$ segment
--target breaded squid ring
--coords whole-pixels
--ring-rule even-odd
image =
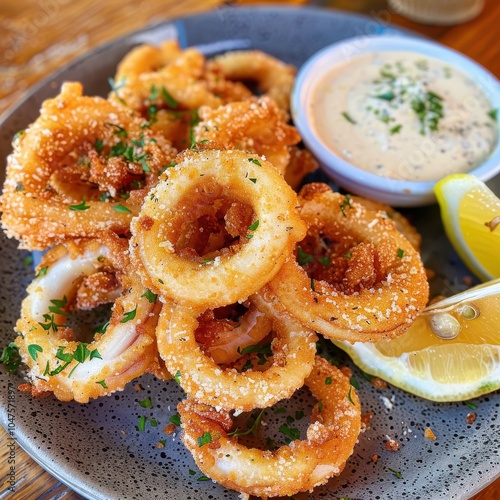
[[[144,373],[157,358],[157,350],[154,336],[157,319],[156,304],[131,269],[125,256],[126,243],[114,236],[106,236],[100,240],[83,240],[69,244],[65,251],[57,250],[62,256],[43,269],[28,287],[28,296],[23,300],[21,317],[15,326],[20,335],[16,340],[23,361],[28,367],[27,377],[31,381],[31,393],[53,392],[57,399],[64,401],[74,400],[85,404],[92,398],[110,394],[123,388],[132,379]],[[85,344],[77,340],[72,329],[66,326],[68,309],[83,278],[105,269],[119,271],[123,290],[122,295],[114,302],[111,318],[104,334],[98,333]]]
[[[249,448],[238,443],[237,438],[229,437],[225,418],[218,419],[217,411],[190,398],[178,404],[183,430],[182,440],[193,456],[198,466],[203,473],[225,487],[246,494],[264,498],[279,496],[290,496],[300,492],[310,491],[316,486],[326,483],[329,478],[340,474],[357,441],[361,424],[361,411],[358,397],[347,376],[324,359],[317,357],[315,365],[305,384],[319,401],[312,413],[312,421],[307,430],[307,437],[303,440],[296,440],[273,451],[262,451],[256,448]]]
[[[254,296],[250,300],[255,300],[257,308],[266,314],[272,320],[272,330],[276,332],[276,336],[271,345],[273,352],[273,363],[263,371],[249,370],[242,372],[232,369],[221,369],[211,357],[204,354],[196,341],[195,332],[199,324],[198,319],[200,311],[173,303],[167,304],[162,308],[157,330],[158,349],[170,373],[175,374],[178,381],[185,392],[199,401],[220,408],[249,411],[255,408],[262,408],[270,406],[282,399],[290,397],[294,391],[303,385],[305,379],[310,373],[314,363],[317,337],[314,332],[304,327],[283,310],[279,313],[269,304]]]
[[[220,68],[224,77],[230,80],[249,81],[253,81],[257,83],[260,92],[264,93],[273,99],[282,110],[288,114],[290,107],[290,95],[295,80],[296,68],[266,53],[256,50],[251,50],[245,51],[231,51],[215,57],[212,61],[212,64]]]
[[[294,246],[305,234],[305,225],[298,215],[296,195],[270,163],[255,155],[241,151],[204,150],[200,151],[186,151],[180,158],[177,166],[168,170],[168,178],[162,179],[145,200],[138,217],[134,218],[131,225],[132,236],[130,244],[132,257],[146,285],[155,292],[184,304],[206,309],[232,304],[254,293],[273,277],[290,254]],[[242,230],[244,234],[236,234],[232,245],[203,255],[189,253],[181,244],[185,231],[191,231],[201,206],[213,207],[222,201],[227,204],[236,203],[251,210],[249,221]]]
[[[194,135],[197,142],[206,141],[214,141],[220,144],[226,149],[241,149],[253,152],[265,157],[283,176],[290,159],[289,147],[300,142],[300,136],[295,127],[288,125],[282,111],[278,108],[273,100],[266,97],[261,98],[232,103],[213,109],[205,107],[200,109],[199,114],[201,120],[194,130]]]
[[[400,335],[408,328],[427,303],[429,290],[424,267],[417,251],[397,229],[391,219],[381,212],[369,210],[346,195],[335,193],[325,184],[313,183],[305,186],[299,195],[301,217],[309,225],[307,238],[297,245],[298,260],[290,259],[286,262],[268,286],[290,312],[306,325],[329,338],[352,342],[375,341]]]
[[[14,152],[9,156],[6,179],[2,196],[2,223],[8,236],[19,238],[21,248],[43,250],[68,238],[97,236],[103,230],[111,230],[121,234],[127,233],[133,213],[137,212],[148,185],[155,183],[160,171],[171,162],[177,153],[166,140],[143,127],[145,122],[103,98],[82,96],[82,86],[78,83],[64,83],[59,95],[44,102],[40,116],[14,143]]]

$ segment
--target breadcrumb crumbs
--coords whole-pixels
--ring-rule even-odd
[[[476,420],[477,416],[478,415],[474,412],[469,412],[466,417],[467,422],[470,426]]]
[[[427,439],[433,440],[433,441],[437,439],[436,435],[434,433],[430,427],[428,427],[427,429],[426,427],[424,434]]]
[[[399,443],[395,440],[391,438],[388,438],[385,444],[386,449],[389,451],[398,451],[399,449]]]

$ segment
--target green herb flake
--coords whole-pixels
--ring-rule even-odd
[[[0,359],[0,363],[3,363],[6,367],[7,371],[12,374],[16,373],[22,363],[22,359],[19,353],[19,348],[14,342],[10,342],[3,350]]]
[[[90,207],[90,205],[86,205],[86,201],[85,196],[80,204],[72,205],[69,207],[71,211],[84,211],[89,209]]]
[[[463,403],[470,408],[470,409],[475,410],[477,409],[477,405],[473,403],[466,401]]]
[[[487,113],[489,117],[495,121],[499,120],[498,119],[498,109],[492,109]]]
[[[350,385],[354,387],[357,390],[361,389],[360,388],[359,382],[357,381],[355,377],[351,377],[350,380]]]
[[[259,226],[259,220],[256,220],[255,222],[251,224],[248,228],[248,230],[253,231],[255,231]]]
[[[279,431],[286,436],[287,440],[286,438],[287,443],[289,443],[294,440],[296,440],[300,438],[300,430],[296,428],[292,427],[290,427],[286,424],[284,424],[279,427]]]
[[[349,401],[352,405],[356,405],[355,404],[352,398],[352,391],[353,387],[351,386],[350,386],[347,397]]]
[[[261,409],[257,416],[253,419],[253,423],[245,430],[244,431],[238,428],[237,427],[235,431],[228,433],[228,436],[232,437],[236,437],[243,436],[251,434],[255,436],[257,433],[258,428],[262,419],[264,411],[264,409]]]
[[[201,476],[197,478],[197,481],[210,481],[210,478],[209,477],[205,475],[201,475]]]
[[[178,370],[175,375],[174,374],[173,378],[177,384],[180,384],[181,374],[180,370],[179,372]]]
[[[249,178],[249,180],[255,184],[257,182],[257,178]]]
[[[402,258],[404,254],[404,250],[400,248],[398,248],[397,255],[398,258]]]
[[[143,408],[153,408],[153,405],[150,397],[145,398],[147,399],[142,400],[138,400],[138,404]]]
[[[330,377],[326,377],[325,380],[325,385],[331,385],[332,383],[332,378]]]
[[[36,277],[42,277],[46,275],[48,270],[49,266],[45,266],[41,268],[36,275]]]
[[[114,206],[113,205],[113,209],[118,212],[125,213],[132,213],[130,209],[121,204],[119,204]]]
[[[356,122],[347,112],[342,112],[341,114],[344,118],[346,120],[350,123],[353,124],[357,124],[357,120]]]
[[[403,125],[399,124],[389,129],[390,136],[396,134],[400,132],[402,128],[402,126]]]
[[[169,108],[174,109],[178,108],[179,104],[178,103],[171,95],[166,89],[163,85],[161,88],[161,95],[163,99]]]
[[[297,260],[300,266],[305,266],[310,263],[314,262],[314,256],[303,251],[302,247],[298,245],[297,250]]]
[[[323,402],[319,401],[317,405],[318,411],[320,413],[322,412],[324,404],[323,406]]]
[[[146,423],[147,421],[147,417],[145,416],[140,416],[138,421],[138,425],[137,426],[139,431],[141,431],[141,432],[145,430]]]
[[[96,138],[94,142],[94,148],[98,154],[102,153],[102,152],[104,148],[104,142],[102,139]]]
[[[20,181],[16,183],[15,192],[18,192],[26,190],[22,182]]]
[[[248,161],[255,164],[259,166],[262,166],[261,162],[258,159],[254,158],[248,158]]]
[[[388,468],[388,469],[393,475],[399,479],[402,479],[403,477],[403,475],[398,471],[391,468]]]
[[[175,414],[169,417],[169,421],[173,424],[177,426],[180,426],[181,424],[181,418],[179,414]]]
[[[30,254],[29,254],[24,257],[23,262],[24,267],[29,267],[33,265],[33,256]]]
[[[132,320],[136,317],[137,310],[137,306],[132,310],[124,313],[123,317],[120,322],[123,323],[125,323]]]
[[[100,385],[105,389],[109,388],[108,387],[106,384],[104,379],[96,382],[96,383]]]
[[[351,199],[350,195],[346,194],[343,201],[340,205],[340,208],[343,215],[343,216],[347,217],[346,208],[351,208]]]
[[[153,293],[151,290],[147,289],[145,293],[140,296],[143,297],[147,299],[149,303],[156,303],[157,299],[157,294]]]
[[[36,344],[29,344],[27,350],[28,348],[28,352],[32,359],[36,361],[39,352],[43,352],[43,348],[40,346]]]
[[[208,432],[204,432],[202,436],[197,438],[197,442],[199,447],[201,447],[211,442],[212,440],[212,435]]]
[[[379,99],[388,101],[392,101],[395,97],[395,96],[394,92],[390,91],[388,91],[381,94],[370,96]]]

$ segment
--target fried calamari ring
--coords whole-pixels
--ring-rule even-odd
[[[139,215],[132,222],[131,254],[145,283],[155,292],[187,305],[213,308],[231,304],[247,297],[255,292],[273,277],[290,254],[294,246],[305,234],[305,226],[298,215],[296,195],[270,163],[255,155],[241,151],[204,150],[200,151],[187,151],[180,157],[177,166],[168,170],[168,178],[163,178],[146,199]],[[225,220],[225,230],[231,241],[222,248],[211,248],[195,251],[190,242],[208,234],[212,226],[214,232],[220,231],[218,223]],[[232,211],[244,222],[235,228],[230,227]],[[209,219],[214,223],[209,226],[198,224],[200,219]]]
[[[223,369],[217,365],[213,359],[203,353],[200,346],[196,341],[195,333],[200,324],[198,319],[201,312],[191,308],[168,302],[162,309],[157,330],[158,349],[170,373],[177,374],[178,381],[186,393],[207,404],[221,408],[248,411],[257,407],[262,408],[270,406],[280,400],[291,396],[295,390],[301,387],[313,367],[316,348],[316,334],[306,328],[284,311],[277,315],[275,308],[258,298],[256,306],[272,320],[272,330],[276,332],[276,336],[271,345],[273,352],[272,364],[264,371],[249,370],[242,372],[232,369]]]
[[[214,58],[212,64],[218,66],[226,79],[242,81],[253,81],[257,83],[259,91],[274,99],[279,107],[288,114],[290,106],[290,95],[295,80],[296,68],[281,61],[273,56],[257,50],[251,50],[247,51],[231,51]]]
[[[403,235],[414,247],[418,252],[421,248],[422,238],[418,231],[405,216],[390,206],[373,200],[358,196],[352,196],[352,199],[356,202],[360,203],[368,209],[382,212],[390,218],[394,222],[396,227]]]
[[[220,144],[226,149],[234,148],[253,152],[263,156],[283,175],[290,160],[289,146],[297,144],[300,140],[300,136],[295,128],[287,124],[283,113],[271,98],[263,97],[240,102],[235,102],[213,109],[206,107],[200,108],[199,115],[201,120],[194,130],[194,135],[197,142],[206,141],[214,141]]]
[[[39,274],[28,288],[28,295],[22,303],[22,314],[16,325],[19,336],[16,340],[23,361],[29,368],[27,376],[31,383],[33,394],[50,391],[61,401],[74,400],[85,404],[90,399],[122,390],[129,381],[145,372],[158,356],[154,337],[157,318],[155,302],[130,268],[126,254],[127,243],[113,235],[104,235],[101,240],[82,240],[69,243],[65,248],[56,250],[61,256],[47,267],[44,261],[44,272]],[[98,333],[86,343],[77,340],[72,328],[66,326],[68,312],[82,278],[103,270],[115,270],[122,284],[123,294],[114,302],[111,318],[104,334]]]
[[[327,185],[314,183],[305,186],[299,195],[301,206],[301,217],[309,225],[308,235],[297,247],[298,262],[294,259],[288,260],[269,284],[272,291],[292,314],[309,327],[334,340],[361,341],[376,341],[382,338],[392,338],[404,332],[428,302],[428,285],[424,269],[418,253],[408,241],[397,230],[393,222],[381,212],[369,210],[354,201],[348,196],[333,192]]]
[[[8,236],[20,239],[22,248],[41,250],[70,238],[95,236],[107,229],[123,234],[128,232],[132,214],[137,212],[148,185],[155,183],[159,173],[177,154],[168,141],[141,127],[145,122],[102,98],[82,96],[82,86],[77,83],[65,83],[57,97],[44,102],[40,116],[14,143],[14,152],[9,158],[2,200],[2,222]],[[139,190],[140,196],[133,195]]]
[[[225,487],[247,494],[265,498],[277,496],[290,496],[300,492],[310,491],[316,486],[326,483],[329,478],[340,474],[357,441],[361,424],[361,411],[358,398],[347,376],[324,359],[317,357],[315,365],[305,384],[319,401],[313,410],[312,422],[308,428],[306,440],[296,440],[273,451],[265,451],[240,445],[235,437],[228,437],[229,425],[227,415],[191,399],[179,403],[178,407],[183,429],[182,440],[193,456],[200,470],[209,477]],[[200,446],[200,442],[206,442],[207,432],[210,436],[210,441]]]

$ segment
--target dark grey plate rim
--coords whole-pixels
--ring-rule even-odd
[[[185,20],[195,18],[208,14],[212,11],[208,11],[192,16],[185,16],[177,18],[168,19],[148,27],[123,36],[98,47],[81,56],[45,78],[26,93],[17,104],[12,107],[0,117],[0,126],[20,108],[24,102],[35,96],[50,83],[66,72],[77,66],[89,58],[103,54],[124,41],[133,41],[137,43],[142,43],[148,39],[158,37],[164,29],[173,23],[181,23]],[[20,435],[17,443],[40,465],[55,477],[78,493],[88,498],[102,498],[102,492],[94,488],[89,484],[67,474],[67,469],[71,470],[71,467],[61,468],[61,464],[47,460],[37,448],[31,444],[28,435]],[[319,11],[323,14],[334,17],[340,16],[345,19],[362,20],[370,19],[365,16],[332,10],[327,10],[317,7],[290,7],[274,6],[256,7],[232,7],[222,10],[229,10],[244,13],[250,12],[254,15],[266,15],[287,12]],[[500,463],[496,471],[492,470],[486,472],[482,478],[482,482],[465,493],[467,496],[472,495],[500,476]],[[7,410],[3,404],[0,407],[0,413],[2,420],[2,425],[7,429]]]

